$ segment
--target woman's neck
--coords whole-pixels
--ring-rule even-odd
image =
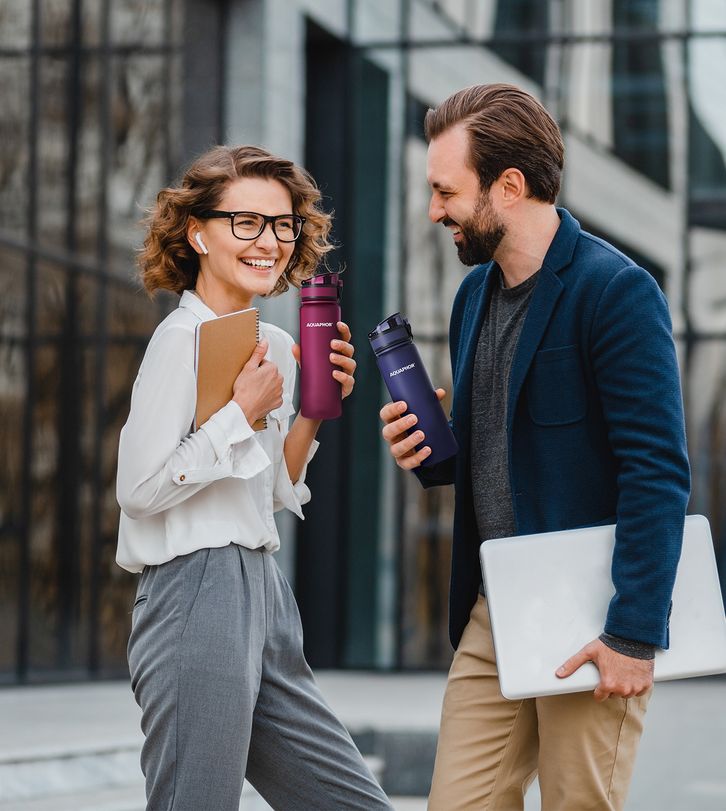
[[[196,286],[193,291],[202,301],[202,302],[218,316],[222,316],[248,308],[252,306],[252,297],[231,294],[217,287],[212,288],[210,285],[206,284],[203,278],[198,276]]]

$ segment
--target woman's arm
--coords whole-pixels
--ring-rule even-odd
[[[196,382],[193,365],[194,333],[189,328],[172,326],[155,335],[148,348],[133,390],[129,418],[121,433],[118,458],[117,499],[122,509],[129,517],[137,519],[156,514],[190,497],[213,481],[233,475],[243,478],[253,477],[271,463],[268,456],[254,439],[254,433],[240,406],[233,402],[228,403],[195,432],[190,433],[196,398]]]
[[[308,459],[310,449],[322,421],[306,418],[298,414],[285,439],[284,455],[289,477],[293,484],[297,482]],[[354,348],[350,342],[351,333],[348,325],[343,322],[338,322],[337,327],[342,339],[331,341],[330,361],[341,368],[332,371],[333,376],[341,385],[343,400],[352,392],[354,385],[354,373],[357,363],[353,360]],[[300,364],[300,346],[293,345],[292,351],[296,362]]]
[[[284,448],[284,456],[289,478],[293,484],[297,483],[308,459],[308,455],[322,420],[310,419],[298,414],[295,419],[285,439]]]

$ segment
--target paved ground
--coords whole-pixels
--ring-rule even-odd
[[[652,700],[627,811],[726,811],[726,678],[711,678],[659,684]],[[105,683],[67,686],[0,689],[0,801],[4,790],[22,790],[25,776],[23,761],[62,758],[71,751],[76,757],[78,769],[87,768],[93,779],[102,779],[92,758],[101,753],[120,749],[118,767],[127,769],[140,743],[139,714],[126,683]],[[321,688],[335,710],[352,730],[374,730],[389,733],[406,733],[423,738],[433,735],[437,726],[440,703],[445,681],[441,674],[377,674],[323,671],[317,675]],[[396,800],[397,811],[423,811],[425,803],[421,798]],[[43,779],[60,791],[69,775],[67,767],[61,774],[48,769]],[[527,811],[539,808],[536,790],[527,796]],[[13,806],[0,802],[0,808],[31,809],[29,802]]]
[[[658,684],[652,697],[626,811],[726,811],[726,677],[716,677]],[[421,728],[438,721],[438,707],[444,683],[438,676],[323,674],[319,676],[321,687],[332,705],[349,726],[371,720],[385,728],[414,726]],[[527,796],[526,811],[535,811],[540,808],[536,784]]]

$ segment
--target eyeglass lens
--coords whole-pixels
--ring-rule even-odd
[[[254,239],[262,233],[267,220],[271,221],[274,233],[277,239],[283,242],[295,241],[299,237],[302,227],[302,219],[294,215],[266,218],[259,214],[244,212],[235,215],[232,222],[233,231],[238,238],[245,239]]]

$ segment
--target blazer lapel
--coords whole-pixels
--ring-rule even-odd
[[[511,366],[507,402],[507,430],[510,435],[514,416],[515,406],[525,378],[548,324],[563,288],[563,284],[557,274],[571,262],[580,232],[580,226],[576,219],[565,209],[557,208],[561,223],[543,261],[539,279],[535,287]]]
[[[543,267],[533,293],[528,312],[525,319],[511,366],[507,402],[507,431],[511,430],[515,407],[523,383],[536,351],[541,341],[558,299],[564,287],[558,276],[547,268]]]

